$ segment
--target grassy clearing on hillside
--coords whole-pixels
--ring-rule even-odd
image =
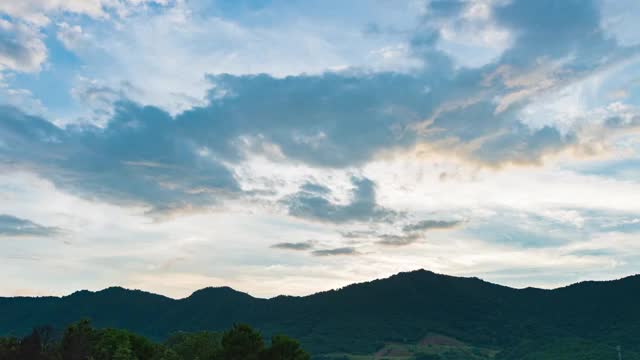
[[[429,334],[417,343],[410,344],[396,343],[388,343],[382,348],[373,354],[361,355],[338,353],[326,355],[323,359],[340,360],[448,360],[474,360],[493,359],[498,351],[490,349],[471,346],[453,338],[438,334]]]

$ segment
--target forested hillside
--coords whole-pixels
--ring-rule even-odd
[[[209,288],[197,291],[189,297],[178,300],[139,291],[111,288],[97,292],[81,291],[65,297],[21,298],[0,298],[0,333],[22,335],[29,333],[33,327],[45,324],[60,327],[83,318],[90,318],[97,327],[123,328],[161,342],[177,331],[221,331],[237,323],[249,323],[267,336],[283,333],[298,339],[312,354],[372,354],[390,344],[417,344],[429,333],[444,335],[470,346],[493,350],[505,359],[518,355],[518,349],[534,349],[545,351],[539,344],[548,344],[555,349],[563,346],[604,349],[616,355],[616,346],[621,346],[631,359],[640,349],[640,276],[605,282],[585,282],[554,290],[516,289],[492,284],[479,279],[447,276],[421,270],[304,297],[282,296],[270,299],[260,299],[226,288]]]

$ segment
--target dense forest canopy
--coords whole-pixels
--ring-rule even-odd
[[[35,327],[31,333],[21,338],[13,337],[0,337],[0,360],[310,360],[309,354],[302,349],[297,341],[283,335],[273,336],[269,344],[265,344],[262,335],[248,325],[238,324],[222,333],[204,331],[191,333],[183,332],[175,333],[162,343],[158,343],[126,330],[110,328],[97,329],[92,326],[89,320],[82,320],[68,326],[60,335],[50,326]]]

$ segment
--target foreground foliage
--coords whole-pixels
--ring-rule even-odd
[[[9,337],[0,338],[0,360],[310,360],[309,355],[302,349],[297,341],[282,335],[273,336],[270,345],[266,346],[261,334],[247,325],[236,325],[223,333],[208,332],[180,333],[173,334],[164,343],[157,343],[126,330],[109,328],[99,329],[93,328],[88,320],[82,320],[67,327],[62,334],[57,335],[51,327],[39,327],[23,338]]]

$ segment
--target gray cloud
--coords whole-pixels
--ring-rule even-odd
[[[287,250],[295,250],[299,251],[308,250],[312,249],[314,246],[314,242],[312,241],[307,241],[303,242],[284,242],[275,244],[270,247],[273,248]]]
[[[372,230],[360,230],[356,231],[351,231],[341,232],[340,234],[343,238],[348,239],[355,239],[368,238],[373,236],[376,235],[376,231]]]
[[[312,255],[321,257],[328,256],[352,255],[358,255],[359,253],[355,248],[351,247],[340,247],[342,248],[328,249],[320,250],[316,250],[312,252]]]
[[[616,45],[614,40],[607,38],[600,26],[600,13],[598,1],[568,0],[560,2],[552,0],[531,1],[523,0],[517,0],[503,6],[498,6],[495,10],[496,17],[499,23],[517,31],[517,39],[514,46],[504,54],[503,59],[514,63],[523,64],[535,62],[538,57],[560,58],[574,52],[577,62],[588,64],[594,60],[594,55],[601,58],[607,51],[615,49]]]
[[[385,234],[378,236],[379,240],[378,243],[383,245],[392,246],[403,246],[412,244],[420,240],[424,237],[422,233],[413,232],[415,233],[408,233],[400,235]]]
[[[287,205],[289,214],[293,216],[314,220],[338,223],[342,223],[356,221],[375,221],[388,222],[393,220],[398,215],[394,211],[381,207],[376,203],[375,190],[375,183],[367,178],[362,178],[352,177],[351,181],[355,187],[353,191],[351,202],[345,205],[337,204],[333,203],[323,195],[306,191],[300,191],[282,200],[285,205]]]
[[[49,227],[38,224],[28,220],[4,214],[0,214],[0,236],[10,237],[19,236],[32,236],[41,237],[58,235],[61,231],[61,229],[54,227]]]
[[[401,235],[393,234],[382,234],[377,236],[379,244],[389,246],[403,246],[412,244],[423,239],[426,232],[436,229],[451,229],[456,227],[462,223],[460,220],[432,220],[428,219],[403,226]]]
[[[424,231],[434,229],[450,229],[456,227],[462,222],[458,220],[424,220],[419,222],[412,224],[407,225],[403,227],[403,231],[405,232]]]
[[[311,193],[315,193],[323,195],[331,194],[331,190],[327,187],[326,186],[314,183],[307,182],[301,186],[301,190]]]
[[[0,147],[0,164],[36,172],[52,180],[56,185],[86,197],[105,199],[109,201],[150,206],[153,212],[163,212],[210,205],[219,197],[236,194],[241,191],[233,173],[214,156],[187,139],[175,135],[174,121],[164,111],[151,107],[141,107],[128,103],[121,103],[105,129],[91,127],[62,129],[40,118],[26,115],[12,108],[0,108],[0,133],[8,146]]]
[[[614,256],[619,254],[619,252],[613,249],[601,248],[595,249],[586,249],[571,251],[566,254],[569,255],[584,257],[599,257]]]

